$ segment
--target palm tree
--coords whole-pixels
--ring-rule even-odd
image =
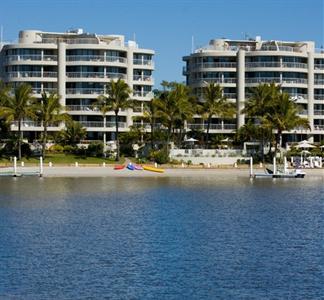
[[[0,116],[3,116],[6,120],[7,124],[16,121],[18,125],[18,158],[21,159],[21,146],[23,135],[21,128],[22,122],[25,118],[29,118],[34,119],[35,115],[33,111],[32,103],[34,99],[32,96],[32,89],[30,85],[26,84],[21,84],[15,88],[13,94],[10,93],[6,94],[5,99],[0,107]]]
[[[61,121],[66,121],[69,119],[69,115],[65,113],[62,113],[63,107],[59,101],[59,96],[55,93],[48,95],[43,91],[41,101],[37,101],[34,105],[34,109],[36,113],[38,119],[41,123],[43,127],[42,150],[42,155],[45,159],[45,154],[47,139],[48,126]]]
[[[87,133],[85,128],[77,121],[74,121],[70,119],[66,123],[66,128],[64,129],[60,132],[62,137],[62,138],[66,144],[75,146],[78,143],[83,139],[84,139]]]
[[[308,129],[310,128],[309,121],[305,118],[298,116],[299,110],[298,106],[290,97],[289,93],[280,93],[274,100],[272,105],[267,113],[266,117],[269,122],[276,131],[275,148],[275,154],[277,151],[277,146],[282,147],[282,135],[283,131],[289,131],[297,127],[302,127]]]
[[[274,82],[270,84],[261,84],[251,89],[251,95],[247,101],[245,107],[242,111],[242,113],[247,115],[250,118],[255,119],[260,129],[260,134],[256,138],[261,140],[261,156],[263,162],[264,160],[264,151],[265,137],[269,135],[269,131],[273,130],[272,129],[268,121],[267,116],[269,111],[273,105],[274,101],[280,92],[280,87],[275,85]]]
[[[168,149],[170,141],[174,133],[174,130],[177,123],[182,127],[185,120],[190,118],[194,113],[194,105],[190,104],[190,100],[189,89],[184,85],[179,83],[173,82],[163,82],[163,86],[164,90],[156,101],[157,115],[161,120],[163,124],[167,129],[167,149]]]
[[[212,82],[210,83],[204,88],[203,95],[204,102],[201,105],[201,110],[200,108],[202,114],[207,120],[206,140],[205,142],[208,146],[209,138],[209,133],[212,117],[216,115],[221,118],[232,118],[235,113],[235,107],[234,103],[230,103],[227,98],[223,96],[223,90],[221,86]]]
[[[116,161],[118,161],[120,156],[119,138],[118,135],[119,131],[118,128],[118,120],[119,110],[128,108],[133,106],[130,100],[130,96],[131,90],[127,83],[123,79],[119,79],[116,81],[111,80],[107,85],[107,96],[102,95],[98,97],[98,101],[96,102],[102,103],[97,106],[103,114],[104,122],[105,124],[105,116],[108,111],[113,111],[115,114],[115,129],[116,127],[115,135],[117,150]]]
[[[150,137],[151,148],[153,151],[154,147],[154,132],[157,116],[158,118],[157,110],[157,106],[156,102],[158,101],[158,98],[154,98],[150,101],[145,103],[144,105],[144,109],[143,118],[150,123],[151,130]]]

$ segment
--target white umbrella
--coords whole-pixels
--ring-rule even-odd
[[[305,154],[306,155],[311,154],[311,152],[307,150],[303,150],[302,152],[301,150],[301,154]]]
[[[320,147],[320,148],[324,148],[324,145],[323,145],[321,146]]]
[[[199,140],[192,138],[188,138],[190,139],[185,140],[185,142],[195,142]]]
[[[221,142],[232,142],[233,140],[228,137],[223,139],[222,138]]]
[[[307,143],[309,142],[304,141],[303,142],[298,144],[296,147],[297,148],[302,148],[306,149],[311,148],[315,148],[315,146],[311,144]]]

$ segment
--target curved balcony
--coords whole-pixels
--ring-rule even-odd
[[[200,78],[202,79],[198,79],[190,80],[190,83],[199,84],[203,84],[205,85],[211,82],[222,84],[236,84],[237,80],[236,78]]]
[[[127,59],[123,57],[115,56],[94,55],[93,55],[67,55],[66,57],[66,61],[69,62],[109,62],[125,64],[127,63]]]
[[[236,68],[236,62],[207,62],[203,63],[198,63],[190,65],[188,68],[184,67],[184,72],[200,69],[217,68]]]
[[[286,62],[281,62],[283,63],[277,62],[249,62],[245,64],[246,68],[290,68],[303,69],[307,69],[307,64],[305,63]]]
[[[45,72],[37,71],[17,71],[13,72],[8,72],[6,75],[8,79],[14,79],[12,78],[18,79],[22,79],[24,80],[34,78],[45,79],[49,79],[49,78],[53,79],[57,79],[57,72],[51,72],[43,71]]]
[[[154,93],[152,91],[146,92],[148,91],[133,91],[133,97],[140,98],[152,99],[154,97]]]
[[[245,79],[245,83],[250,84],[270,83],[289,84],[307,84],[307,79],[301,78],[284,78],[280,79],[279,77],[260,77],[258,78],[247,78]]]
[[[66,94],[69,95],[94,95],[96,96],[101,95],[105,93],[105,90],[102,88],[67,88],[66,90]]]
[[[23,55],[10,55],[6,56],[5,61],[6,63],[17,62],[23,62],[25,63],[30,61],[31,62],[43,62],[41,63],[48,62],[57,62],[57,55],[50,55],[32,54],[25,54]]]
[[[81,125],[87,128],[104,128],[104,122],[100,121],[78,121]],[[115,128],[115,122],[106,122],[106,128]],[[118,122],[118,127],[121,128],[126,128],[126,122]]]
[[[85,78],[90,79],[88,78],[95,79],[122,79],[126,80],[127,76],[126,74],[118,73],[113,73],[95,72],[67,72],[66,75],[68,79],[75,78]]]
[[[235,130],[237,126],[236,124],[210,124],[210,130]],[[187,124],[187,128],[193,130],[207,130],[207,124],[201,123],[203,124]]]

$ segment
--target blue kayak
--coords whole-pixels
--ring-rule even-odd
[[[130,162],[127,166],[127,169],[132,170],[132,171],[135,170],[134,164],[133,166]]]

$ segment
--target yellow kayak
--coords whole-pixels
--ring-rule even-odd
[[[147,171],[157,172],[159,173],[163,173],[164,171],[164,169],[158,168],[156,168],[152,166],[143,166],[143,169]]]

